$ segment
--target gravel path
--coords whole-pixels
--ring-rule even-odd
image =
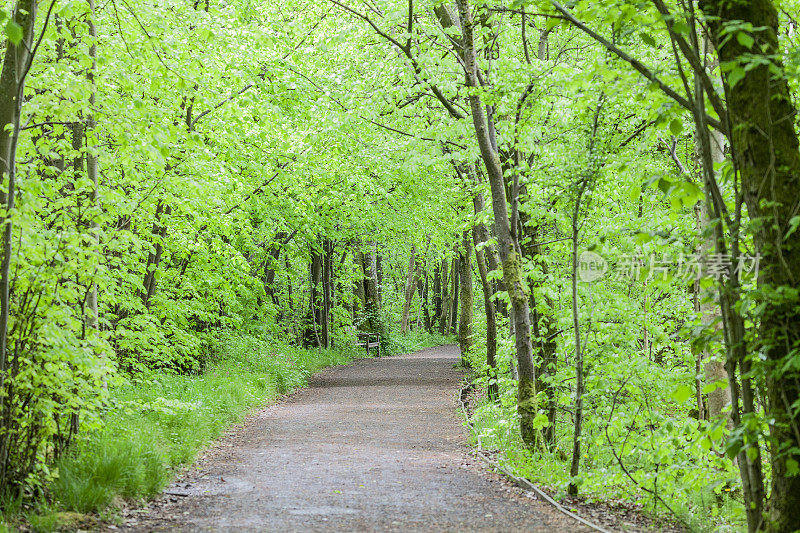
[[[313,377],[309,387],[254,415],[207,451],[192,468],[146,511],[130,513],[123,529],[131,531],[524,531],[584,531],[578,524],[485,470],[477,460],[469,456],[465,429],[456,405],[462,373],[453,366],[458,360],[458,347],[444,346],[398,357],[358,360],[346,366],[329,369]]]

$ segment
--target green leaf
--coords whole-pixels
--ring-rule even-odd
[[[676,118],[671,121],[669,127],[670,131],[673,135],[677,137],[682,133],[683,129],[683,124],[681,120]]]
[[[547,30],[551,30],[557,26],[561,24],[561,19],[553,17],[549,17],[551,18],[548,18],[546,24],[546,28]]]
[[[677,403],[681,404],[693,396],[694,390],[690,387],[686,385],[680,385],[673,392],[671,396]]]
[[[792,477],[797,476],[800,472],[800,464],[798,464],[798,461],[792,458],[786,458],[786,471],[787,477]]]
[[[654,38],[648,34],[647,33],[641,32],[639,35],[643,42],[648,45],[652,47],[656,47],[656,42]]]
[[[714,382],[706,384],[702,389],[703,394],[708,394],[712,392],[717,389],[725,388],[727,386],[727,382],[724,380],[719,380]]]
[[[531,423],[533,429],[541,429],[549,425],[549,421],[545,413],[538,413]]]
[[[784,241],[788,239],[797,229],[800,224],[800,216],[795,216],[790,219],[789,224],[789,229],[783,238]]]
[[[20,43],[23,37],[23,31],[22,27],[13,20],[9,20],[5,26],[5,33],[11,43],[16,46]]]
[[[739,81],[744,78],[746,73],[744,69],[740,66],[737,66],[728,74],[727,79],[730,87],[734,87]]]
[[[682,21],[677,21],[672,27],[672,29],[675,33],[683,35],[688,35],[690,32],[690,27],[686,22]]]
[[[642,193],[642,186],[639,184],[633,184],[628,190],[628,196],[631,201],[637,201]]]
[[[748,49],[752,49],[754,42],[754,38],[747,33],[741,31],[736,34],[737,42],[738,40],[739,44]]]

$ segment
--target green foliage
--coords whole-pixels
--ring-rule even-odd
[[[660,378],[674,381],[674,377],[651,365],[652,374],[640,373],[638,382],[628,381],[623,389],[588,395],[591,408],[598,416],[587,417],[583,445],[583,470],[581,476],[581,491],[587,499],[601,501],[625,501],[661,519],[682,521],[696,530],[736,531],[742,527],[744,517],[738,500],[740,488],[736,469],[728,459],[720,455],[724,427],[697,421],[688,416],[686,407],[667,398],[656,398]],[[564,494],[569,483],[568,468],[571,445],[571,428],[568,417],[559,417],[556,447],[550,451],[541,449],[531,450],[524,446],[519,435],[515,399],[515,382],[502,377],[500,404],[486,402],[478,406],[472,419],[471,441],[485,449],[498,451],[500,461],[517,474],[548,487],[557,494]],[[666,412],[647,411],[647,405],[663,405]],[[667,511],[664,503],[674,510],[677,516]],[[663,500],[656,502],[653,493]]]

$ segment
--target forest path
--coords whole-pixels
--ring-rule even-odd
[[[311,379],[309,387],[256,414],[211,447],[189,471],[149,508],[120,528],[131,531],[537,531],[582,531],[578,524],[483,469],[479,461],[469,456],[465,430],[457,408],[462,372],[453,367],[460,355],[456,346],[444,346],[396,357],[358,360],[346,366],[327,369]]]

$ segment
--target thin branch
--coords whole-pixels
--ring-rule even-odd
[[[620,148],[625,146],[631,142],[631,141],[637,137],[649,127],[655,124],[656,122],[655,120],[651,120],[638,128],[627,138],[620,144]]]
[[[411,52],[411,48],[401,44],[395,39],[379,28],[375,22],[368,16],[344,4],[337,0],[328,0],[332,3],[368,23],[378,35],[382,37],[396,47],[407,57],[411,64],[412,69],[417,76],[421,75],[423,71],[421,67]],[[428,85],[436,97],[452,117],[459,120],[465,118],[465,114],[459,111],[437,86],[429,81],[424,82]]]
[[[190,122],[189,127],[189,131],[193,131],[195,126],[199,120],[233,100],[240,96],[245,92],[255,86],[255,83],[250,83],[245,86],[241,89],[229,97],[219,102],[212,107],[204,111],[199,114]]]
[[[667,149],[673,162],[674,162],[679,172],[687,177],[691,182],[691,176],[686,168],[683,163],[677,155],[676,150],[677,144],[677,140],[673,135],[671,145],[659,136],[658,138],[664,145]]]
[[[695,75],[699,78],[712,106],[719,117],[722,128],[720,131],[724,132],[728,132],[728,126],[725,122],[726,112],[726,107],[719,95],[714,88],[697,50],[691,47],[687,42],[685,38],[674,31],[674,17],[670,12],[662,0],[651,0],[656,8],[662,16],[672,41],[677,44],[681,52],[689,63]]]
[[[629,64],[647,79],[656,84],[662,92],[668,96],[682,107],[692,112],[692,107],[691,103],[663,81],[653,72],[638,60],[632,57],[599,34],[581,22],[567,9],[555,0],[551,0],[551,3],[555,9],[562,13],[568,21],[621,59]],[[723,125],[719,120],[706,115],[706,123],[721,131],[726,131]]]

